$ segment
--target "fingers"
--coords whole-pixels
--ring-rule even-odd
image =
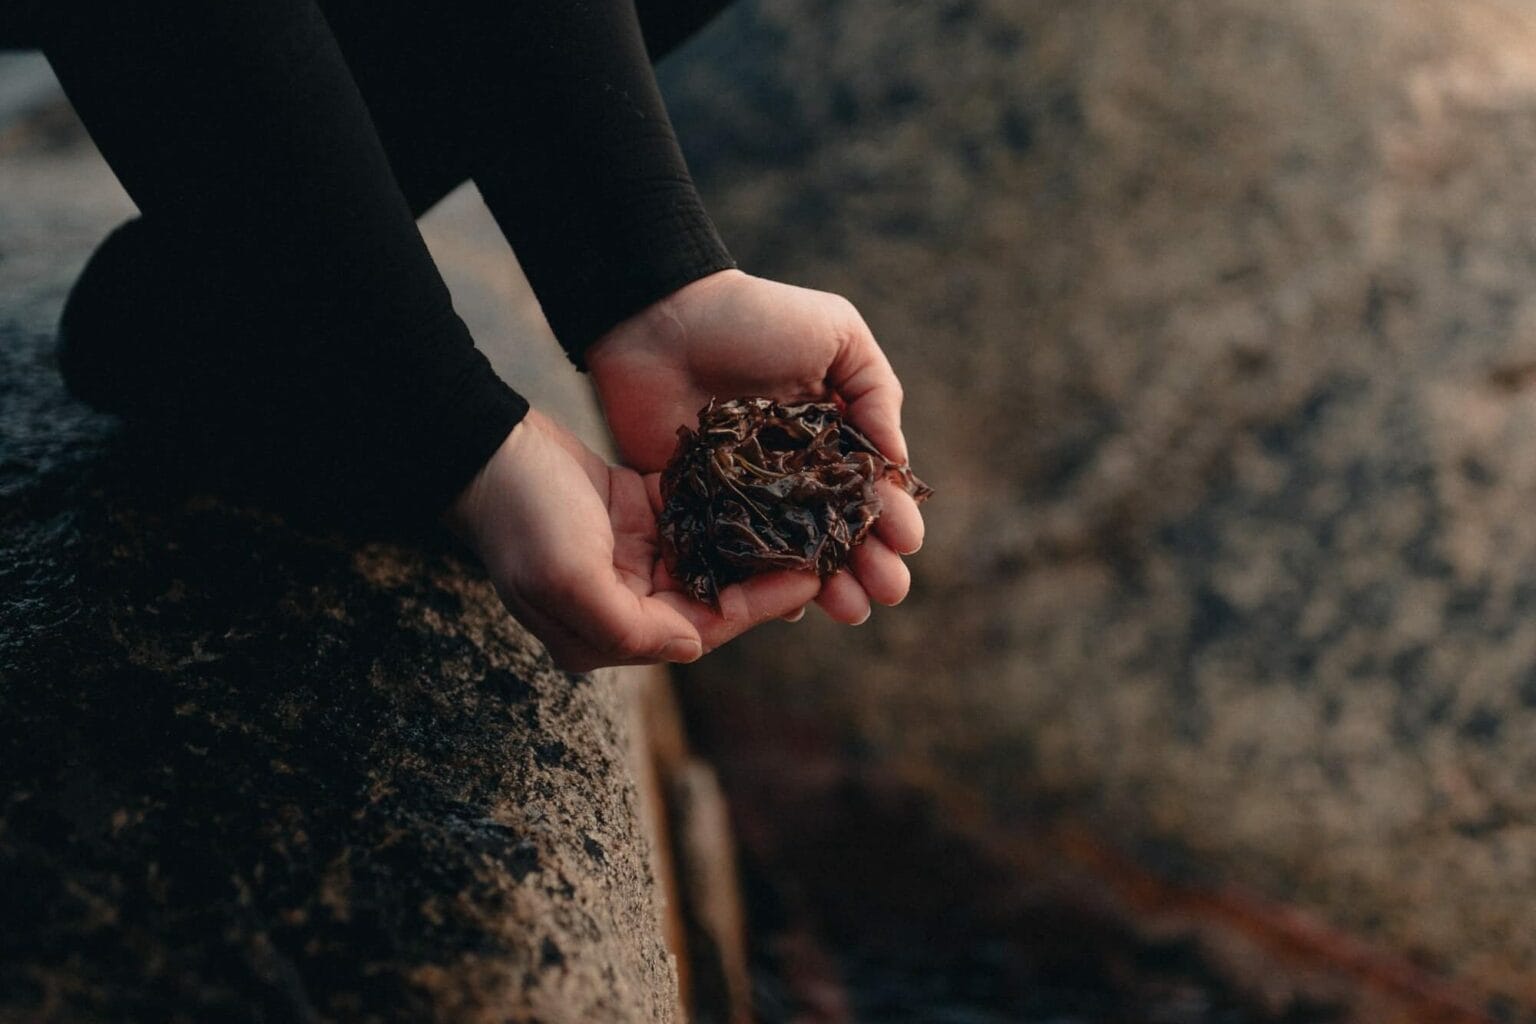
[[[665,503],[662,497],[660,487],[660,472],[651,472],[642,476],[647,498],[653,515],[657,517],[661,516]]]
[[[850,305],[845,312],[848,324],[837,355],[828,371],[828,381],[847,403],[847,418],[854,426],[863,431],[887,458],[900,463],[908,462],[908,450],[901,427],[902,386],[888,360],[858,313]]]
[[[911,555],[921,548],[926,530],[916,501],[900,487],[887,480],[882,480],[876,484],[876,490],[881,500],[882,510],[875,526],[875,535],[890,548],[901,555]]]
[[[878,538],[871,537],[852,551],[849,568],[868,599],[889,606],[897,605],[906,597],[911,581],[910,573],[901,558]]]
[[[859,625],[868,620],[871,613],[871,607],[869,597],[852,574],[846,571],[840,571],[825,581],[816,602],[830,618],[837,622],[848,625]]]

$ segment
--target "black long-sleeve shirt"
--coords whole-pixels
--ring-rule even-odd
[[[313,442],[291,456],[345,490],[435,513],[461,488],[526,412],[526,405],[477,352],[414,225],[414,216],[467,176],[473,177],[523,265],[557,336],[579,366],[586,346],[619,321],[687,282],[732,265],[692,186],[654,79],[632,0],[457,0],[443,4],[370,5],[363,0],[164,0],[140,4],[67,0],[49,11],[41,32],[45,51],[91,134],[143,214],[145,247],[125,264],[151,264],[171,282],[175,318],[147,316],[146,345],[172,321],[197,334],[181,387],[202,415]],[[708,10],[695,3],[678,17],[700,19]],[[103,309],[101,328],[122,309]],[[115,273],[104,258],[98,277]]]

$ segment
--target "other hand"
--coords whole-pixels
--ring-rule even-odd
[[[608,665],[691,661],[760,623],[792,613],[814,599],[821,586],[813,573],[773,573],[722,590],[718,611],[689,598],[660,562],[656,516],[660,502],[654,473],[647,480],[634,470],[611,466],[557,424],[536,411],[529,412],[443,516],[446,524],[483,560],[499,595],[510,612],[543,642],[558,666],[569,671],[586,671]]]

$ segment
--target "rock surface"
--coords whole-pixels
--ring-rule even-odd
[[[269,515],[157,479],[163,464],[62,394],[49,350],[61,297],[94,242],[131,209],[62,111],[46,112],[0,129],[0,584],[0,1021],[207,1020],[675,1021],[680,1016],[674,963],[665,945],[635,772],[634,677],[562,675],[501,609],[488,583],[440,545],[308,535]],[[479,245],[440,218],[436,245]],[[501,322],[502,338],[522,331],[516,319]]]
[[[700,667],[687,700],[728,769],[812,785],[820,765],[852,762],[894,773],[949,806],[977,806],[995,828],[1038,817],[1083,821],[1141,860],[1190,878],[1249,886],[1477,987],[1499,1012],[1536,1003],[1536,921],[1522,895],[1536,890],[1536,489],[1536,7],[1518,0],[1395,3],[1388,0],[1037,3],[760,0],[731,12],[667,71],[675,118],[724,235],[748,270],[846,293],[864,310],[909,386],[907,428],[917,470],[937,489],[911,603],[850,634],[819,622],[765,630]]]

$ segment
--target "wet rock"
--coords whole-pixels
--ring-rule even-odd
[[[1532,278],[1536,265],[1536,23],[1527,4],[1160,2],[872,4],[761,0],[732,12],[667,71],[675,116],[723,233],[748,270],[846,293],[863,309],[906,381],[913,456],[937,491],[911,603],[850,634],[820,622],[767,629],[699,668],[688,702],[725,768],[814,784],[813,764],[877,766],[951,805],[978,808],[995,826],[1038,815],[1086,822],[1124,851],[1213,885],[1245,884],[1491,993],[1536,1006],[1536,923],[1511,896],[1536,886],[1536,519],[1536,388]]]

